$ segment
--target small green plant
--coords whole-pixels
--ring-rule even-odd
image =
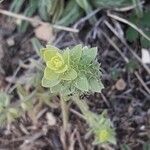
[[[130,19],[129,20],[135,24],[141,29],[149,36],[150,36],[150,21],[149,23],[150,17],[150,11],[145,11],[142,16],[138,16],[134,14],[130,16]],[[137,41],[137,39],[139,39],[142,47],[145,48],[149,48],[150,46],[150,42],[142,36],[135,30],[131,27],[128,27],[127,31],[126,32],[126,36],[128,40],[128,41],[133,42]]]
[[[67,26],[73,23],[84,15],[84,13],[89,14],[95,9],[98,8],[112,8],[124,6],[131,4],[132,0],[112,0],[114,1],[106,0],[71,0],[67,1],[61,0],[28,0],[27,2],[24,0],[13,0],[10,6],[10,11],[17,13],[21,12],[24,15],[29,17],[33,16],[37,11],[41,19],[45,21],[60,25],[64,25]],[[24,32],[26,31],[29,24],[29,23],[25,21],[21,21],[23,22],[18,23],[18,29],[20,32]],[[93,24],[96,20],[96,16],[92,16],[94,17],[90,18],[90,23]]]
[[[95,134],[95,139],[94,144],[108,143],[116,144],[115,137],[115,133],[110,120],[103,115],[98,115],[93,113],[88,109],[88,105],[80,99],[80,95],[87,93],[100,92],[104,88],[100,78],[101,77],[100,66],[96,58],[97,54],[97,48],[90,48],[86,46],[84,47],[81,45],[74,46],[73,48],[67,48],[61,51],[61,50],[53,46],[47,45],[46,48],[41,48],[41,55],[45,63],[45,67],[42,82],[42,86],[49,88],[52,93],[59,94],[60,96],[62,110],[64,130],[67,130],[68,115],[67,108],[67,104],[66,100],[71,99],[75,102],[80,109],[84,116],[86,121],[89,125],[91,132]]]
[[[89,126],[89,132],[95,134],[95,139],[93,144],[106,144],[110,143],[112,144],[116,144],[115,133],[113,126],[110,120],[106,117],[106,113],[96,114],[90,111],[86,101],[80,100],[80,96],[87,93],[101,92],[104,87],[101,81],[101,77],[100,64],[96,58],[97,54],[97,48],[90,48],[86,46],[78,45],[72,48],[68,48],[61,50],[51,45],[47,45],[46,48],[41,48],[40,54],[44,61],[44,66],[40,58],[40,64],[35,64],[38,62],[31,61],[32,66],[35,72],[35,66],[39,66],[37,72],[33,74],[32,69],[30,71],[30,79],[25,79],[25,83],[28,88],[24,85],[16,85],[16,89],[19,99],[18,103],[11,103],[10,98],[6,93],[0,91],[0,124],[2,125],[11,123],[22,114],[26,112],[29,115],[33,122],[37,121],[34,113],[36,113],[42,105],[44,103],[51,107],[50,100],[54,95],[59,95],[62,111],[64,132],[68,130],[68,111],[67,100],[70,100],[76,104],[80,109],[86,121]],[[44,86],[45,87],[51,90],[45,90]],[[43,71],[43,77],[41,76]],[[42,86],[40,85],[42,81]],[[36,112],[33,111],[36,109]]]
[[[102,115],[98,116],[97,114],[95,117],[95,119],[91,124],[91,130],[95,135],[95,140],[93,144],[107,144],[108,142],[112,144],[116,144],[115,132],[111,122],[110,120]]]
[[[9,95],[8,95],[4,92],[0,92],[0,124],[3,126],[7,124],[9,124],[13,122],[17,117],[19,117],[18,109],[15,109],[17,108],[11,106],[10,103],[10,99]]]
[[[68,48],[63,51],[59,50],[58,48],[54,47],[48,45],[46,48],[42,49],[42,56],[46,64],[46,67],[44,71],[44,76],[42,80],[42,85],[45,87],[49,87],[51,92],[53,93],[57,93],[68,94],[79,92],[79,93],[90,92],[100,92],[103,87],[103,85],[100,80],[101,73],[99,70],[101,65],[97,62],[96,58],[97,52],[97,48],[94,48],[82,47],[82,45],[78,45],[70,49]]]
[[[95,137],[95,139],[93,143],[94,145],[97,144],[108,144],[106,143],[116,144],[115,131],[111,122],[106,116],[106,112],[105,110],[102,114],[98,115],[94,113],[89,110],[88,106],[85,101],[81,100],[80,99],[78,95],[76,95],[72,97],[73,100],[77,105],[79,107],[83,114],[87,123],[88,123],[89,127],[89,131],[90,133],[94,133]]]

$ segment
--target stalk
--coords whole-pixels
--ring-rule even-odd
[[[61,108],[62,112],[63,124],[64,131],[67,131],[68,121],[68,108],[63,96],[63,95],[60,94],[60,100]]]
[[[89,109],[87,103],[80,99],[79,96],[80,95],[75,95],[73,98],[74,103],[78,106],[80,110],[83,114],[85,117],[86,117],[89,112]]]
[[[86,121],[89,125],[91,128],[93,125],[95,121],[96,124],[95,120],[97,117],[97,115],[90,111],[88,106],[87,103],[79,98],[79,95],[75,95],[73,98],[74,103],[77,105],[84,116]]]

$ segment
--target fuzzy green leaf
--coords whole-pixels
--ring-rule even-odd
[[[68,48],[65,50],[64,51],[62,55],[63,59],[65,63],[65,64],[69,65],[70,59],[70,49]]]
[[[70,86],[70,84],[68,83],[64,83],[66,84],[59,83],[61,84],[57,84],[56,86],[50,88],[50,91],[53,93],[57,93],[55,94],[60,93],[63,95],[65,95],[65,96],[70,94],[74,92],[75,90],[75,88]]]
[[[97,52],[97,48],[96,47],[92,48],[84,47],[83,52],[83,56],[81,57],[84,57],[86,61],[86,63],[90,63],[96,58]]]
[[[44,87],[48,87],[46,88],[52,87],[58,84],[59,84],[60,80],[60,79],[51,80],[47,80],[47,79],[43,77],[42,80],[42,86]]]
[[[92,92],[99,92],[99,94],[104,87],[102,83],[97,79],[96,78],[92,78],[90,79],[89,80],[89,85]]]
[[[44,77],[49,80],[54,80],[58,79],[59,75],[59,74],[56,73],[47,67],[46,67],[44,71]]]
[[[9,96],[4,92],[0,92],[0,107],[5,107],[9,105],[10,101]]]
[[[52,50],[46,49],[44,53],[44,61],[46,62],[51,60],[51,58],[55,56],[57,52],[58,51],[54,51]]]
[[[57,85],[50,88],[51,93],[60,93],[64,88],[65,87],[61,84],[57,84]]]
[[[42,48],[40,49],[40,53],[41,57],[45,60],[43,61],[49,61],[52,56],[54,56],[58,51],[59,53],[59,49],[55,47],[50,45],[46,45],[46,48]]]
[[[82,45],[80,44],[72,48],[70,53],[71,57],[71,59],[73,62],[77,62],[78,63],[81,57],[82,53]]]
[[[108,141],[109,142],[112,144],[116,145],[116,140],[115,135],[111,135]]]
[[[89,84],[87,79],[85,75],[84,74],[80,74],[76,80],[75,83],[75,87],[80,90],[83,91],[88,91],[89,89]]]
[[[77,72],[73,69],[72,68],[70,69],[64,73],[62,77],[61,76],[62,80],[74,80],[77,76]]]

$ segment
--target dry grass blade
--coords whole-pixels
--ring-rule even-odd
[[[80,20],[75,23],[74,28],[77,28],[79,24],[80,24],[86,21],[87,20],[88,20],[93,16],[98,13],[101,9],[102,8],[99,8],[95,10],[90,13],[84,17],[80,19]]]
[[[122,53],[118,46],[110,39],[108,35],[105,34],[107,33],[102,32],[102,33],[111,45],[112,46],[113,46],[118,53],[119,53],[126,63],[130,62],[129,61],[129,59],[123,54],[125,53]]]
[[[85,118],[82,114],[71,108],[70,107],[70,112],[71,112],[80,118],[84,120],[85,120]]]
[[[102,33],[111,45],[115,50],[119,53],[126,63],[130,62],[129,61],[129,59],[123,54],[118,46],[111,40],[107,34],[102,31],[101,30]],[[150,90],[146,84],[145,84],[143,80],[138,73],[139,72],[134,72],[135,75],[144,88],[148,93],[149,94],[150,94]]]
[[[129,21],[114,14],[112,14],[109,12],[107,12],[107,15],[112,18],[126,24],[130,26],[136,30],[138,32],[144,37],[148,40],[150,41],[150,38],[139,28],[134,24]]]
[[[120,12],[124,12],[129,11],[137,7],[136,6],[135,4],[132,5],[120,8],[116,8],[113,10]],[[139,5],[142,5],[146,2],[143,1],[139,3],[141,4]]]
[[[68,150],[74,150],[75,148],[76,139],[75,136],[77,131],[76,127],[70,136],[70,144]]]
[[[124,37],[120,37],[116,30],[113,28],[111,24],[106,21],[104,21],[104,22],[109,29],[116,35],[119,39],[128,49],[138,61],[143,67],[147,72],[149,75],[150,73],[150,69],[147,65],[143,63],[141,59],[134,51],[133,49],[132,51],[132,49],[126,42],[123,38]]]
[[[5,15],[16,18],[18,19],[27,21],[31,23],[43,24],[47,23],[30,17],[28,17],[18,14],[5,10],[0,9],[0,13],[4,15]],[[76,33],[80,31],[79,30],[67,27],[58,25],[50,24],[49,23],[50,26],[56,29],[67,31]]]
[[[138,79],[142,85],[148,93],[149,94],[150,94],[150,90],[146,84],[144,82],[136,70],[134,73],[135,75]]]

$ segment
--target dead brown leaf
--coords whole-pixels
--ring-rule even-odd
[[[46,118],[49,126],[53,126],[56,125],[56,119],[52,113],[48,112],[46,114]]]
[[[34,31],[37,38],[44,41],[51,43],[54,39],[53,29],[52,28],[48,23],[44,23],[46,24],[42,24],[35,29]]]
[[[119,79],[116,83],[115,86],[117,90],[121,91],[125,89],[126,88],[126,84],[124,80],[123,79]]]

